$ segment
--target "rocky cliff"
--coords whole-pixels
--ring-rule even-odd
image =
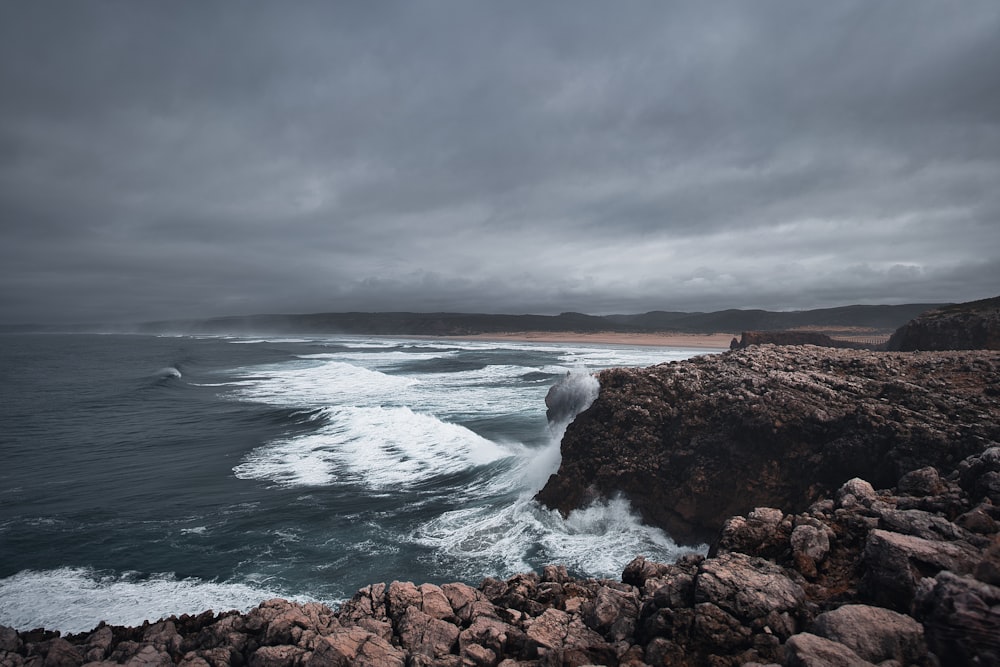
[[[888,349],[901,351],[924,350],[968,350],[977,349],[1000,350],[1000,296],[989,299],[942,307],[927,312],[910,321],[895,332],[888,342]]]
[[[574,578],[557,565],[502,581],[488,578],[477,587],[456,583],[436,585],[393,581],[365,587],[337,611],[317,603],[299,604],[273,599],[245,614],[231,612],[175,617],[133,628],[100,626],[92,632],[64,637],[42,630],[19,632],[0,626],[0,664],[7,666],[152,665],[283,667],[358,666],[385,667],[540,667],[596,665],[694,667],[752,665],[999,665],[1000,657],[1000,447],[958,461],[947,478],[929,466],[904,475],[892,490],[876,491],[866,480],[852,479],[799,514],[763,507],[727,520],[711,556],[687,556],[672,564],[653,563],[639,556],[625,567],[620,581]]]
[[[796,513],[853,477],[863,477],[879,487],[889,486],[905,472],[929,465],[950,472],[964,458],[1000,441],[1000,354],[989,352],[942,352],[896,353],[766,345],[641,369],[611,369],[599,373],[600,393],[595,402],[569,425],[562,440],[562,465],[536,497],[544,504],[566,513],[601,497],[624,493],[648,523],[662,527],[676,539],[690,543],[711,541],[730,515],[744,514],[757,506],[781,507]]]
[[[811,345],[847,349],[867,349],[872,350],[879,349],[884,346],[859,342],[834,339],[825,333],[808,331],[743,331],[739,340],[734,338],[730,345],[730,349],[741,349],[756,345],[768,344],[783,345]]]

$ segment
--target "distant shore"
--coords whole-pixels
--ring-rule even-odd
[[[739,334],[725,333],[697,334],[669,333],[630,333],[608,332],[582,333],[572,332],[528,332],[491,333],[451,336],[427,336],[430,338],[469,340],[564,343],[603,344],[704,349],[729,349],[730,341]]]

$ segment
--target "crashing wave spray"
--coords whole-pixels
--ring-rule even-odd
[[[532,496],[541,489],[550,476],[558,470],[561,460],[560,444],[566,429],[576,416],[591,406],[599,394],[600,386],[595,376],[581,370],[570,371],[560,380],[550,388],[545,398],[546,412],[550,436],[549,444],[537,455],[530,470],[528,485]]]

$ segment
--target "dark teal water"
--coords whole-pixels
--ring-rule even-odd
[[[673,559],[678,550],[665,534],[638,524],[624,501],[605,503],[562,519],[529,499],[558,464],[559,426],[546,423],[544,397],[549,387],[570,372],[584,375],[608,365],[645,365],[692,355],[684,350],[347,338],[260,339],[87,335],[4,335],[0,345],[0,624],[82,631],[101,621],[132,623],[169,614],[248,607],[275,595],[335,603],[372,581],[477,581],[562,561],[581,574],[615,576],[635,553]]]

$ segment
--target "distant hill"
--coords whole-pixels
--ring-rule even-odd
[[[467,335],[518,332],[564,332],[585,333],[608,332],[634,333],[653,332],[704,333],[783,330],[802,328],[824,331],[859,329],[889,333],[924,312],[941,306],[941,304],[908,304],[891,306],[855,306],[786,312],[755,310],[727,310],[704,313],[657,311],[642,314],[597,316],[571,312],[554,315],[521,315],[462,313],[362,312],[298,314],[267,314],[191,320],[147,322],[137,326],[136,331],[147,333],[176,332],[201,333],[331,333],[368,335]]]
[[[635,326],[645,330],[669,330],[690,333],[733,332],[748,330],[761,331],[788,330],[807,327],[832,330],[855,328],[862,328],[890,332],[924,312],[939,307],[939,304],[908,304],[904,305],[882,306],[855,305],[833,308],[783,312],[759,310],[727,310],[705,313],[691,313],[655,311],[639,315],[610,315],[607,319],[623,325]]]

